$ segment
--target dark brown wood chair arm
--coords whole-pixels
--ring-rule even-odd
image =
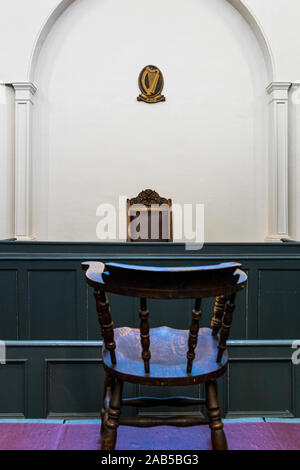
[[[83,262],[81,265],[82,269],[86,272],[86,279],[88,284],[95,288],[100,288],[104,283],[102,276],[103,273],[105,268],[105,264],[101,262],[87,261],[89,262]]]

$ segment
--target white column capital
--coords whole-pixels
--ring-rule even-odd
[[[271,82],[266,88],[268,93],[270,93],[276,90],[289,90],[292,84],[292,82]]]
[[[33,102],[33,98],[37,90],[36,86],[33,83],[29,82],[14,82],[16,83],[12,83],[12,85],[15,91],[15,97],[16,101],[28,102],[29,100],[32,104]]]
[[[267,92],[270,96],[270,104],[274,101],[288,101],[288,92],[292,85],[292,82],[271,82],[267,88],[266,89]]]
[[[293,105],[299,105],[300,103],[300,81],[295,81],[297,82],[293,82],[291,86],[290,97],[290,104]],[[298,112],[299,114],[299,109]]]

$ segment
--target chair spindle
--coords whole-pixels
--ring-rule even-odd
[[[140,332],[142,351],[142,357],[144,364],[145,374],[150,374],[150,361],[151,357],[150,346],[150,329],[148,319],[149,315],[149,311],[147,309],[147,303],[146,299],[142,298],[140,300],[140,320],[141,318],[140,327]]]
[[[236,294],[232,294],[229,298],[226,299],[224,314],[223,319],[218,348],[218,352],[217,363],[221,362],[224,352],[227,348],[227,340],[228,340],[232,323],[234,308],[235,310],[235,300]]]
[[[196,299],[195,303],[195,307],[192,313],[192,321],[190,327],[189,337],[188,342],[187,363],[187,372],[189,375],[192,371],[193,362],[195,358],[195,349],[197,345],[199,329],[199,323],[202,315],[201,310],[201,303],[202,299]]]
[[[106,296],[105,292],[95,289],[94,294],[96,301],[96,307],[98,314],[98,318],[100,326],[101,326],[102,334],[106,348],[110,353],[112,364],[116,364],[116,357],[115,353],[116,345],[114,339],[114,324],[110,312],[110,308],[107,296]]]
[[[213,318],[211,322],[212,334],[213,336],[217,336],[218,333],[221,328],[224,312],[226,300],[227,299],[223,296],[217,296],[216,299],[214,309],[214,314]]]

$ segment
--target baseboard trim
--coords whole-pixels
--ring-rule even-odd
[[[8,347],[59,347],[85,347],[98,348],[103,346],[103,341],[79,341],[49,340],[4,340],[5,345]],[[232,347],[244,347],[242,346],[251,347],[259,346],[266,347],[276,347],[280,346],[287,347],[291,347],[294,342],[299,340],[299,337],[294,339],[282,340],[277,339],[273,340],[231,340],[227,342],[229,348]]]

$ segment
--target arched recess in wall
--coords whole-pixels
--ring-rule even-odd
[[[275,74],[275,67],[271,50],[263,30],[257,19],[241,0],[224,0],[231,4],[242,16],[252,29],[262,50],[265,59],[268,76],[268,81],[267,85],[273,81]],[[36,66],[41,49],[46,38],[49,32],[55,23],[62,14],[70,5],[77,0],[61,0],[57,6],[53,10],[47,18],[38,35],[34,46],[28,69],[28,81],[34,83],[34,77]]]
[[[92,94],[88,94],[88,103],[93,108],[89,116],[89,107],[83,108],[84,87],[75,88],[69,72],[60,76],[56,74],[51,84],[51,107],[55,100],[56,112],[55,118],[52,116],[52,126],[55,125],[55,133],[50,135],[50,153],[45,142],[32,152],[36,162],[40,158],[49,164],[53,169],[49,186],[53,196],[56,183],[58,188],[55,188],[59,193],[65,184],[69,188],[62,194],[62,198],[52,197],[50,205],[45,201],[44,207],[49,209],[50,217],[48,219],[51,226],[49,231],[46,229],[46,212],[41,210],[38,212],[45,215],[43,221],[40,217],[39,227],[44,227],[42,235],[36,225],[34,226],[34,235],[37,235],[39,239],[54,239],[59,232],[57,240],[84,240],[84,239],[93,239],[92,230],[95,231],[96,185],[100,185],[102,168],[107,172],[107,158],[110,158],[110,162],[119,157],[116,152],[110,152],[109,139],[104,135],[105,149],[101,149],[102,142],[100,142],[97,135],[97,126],[94,126],[96,118],[102,131],[102,121],[106,117],[102,114],[99,120],[99,108],[103,108],[109,114],[111,108],[115,111],[114,116],[118,116],[118,122],[111,120],[109,133],[114,126],[119,140],[120,118],[126,119],[127,111],[130,120],[132,117],[138,127],[136,133],[141,142],[132,147],[125,133],[121,137],[125,138],[124,156],[117,162],[125,176],[126,171],[124,163],[131,151],[132,161],[129,159],[129,167],[134,168],[134,173],[142,172],[141,163],[137,161],[136,155],[140,154],[149,167],[149,160],[155,152],[160,152],[162,159],[168,160],[169,167],[172,165],[172,157],[167,147],[167,138],[173,139],[171,129],[161,132],[161,128],[167,124],[168,120],[174,125],[176,138],[180,131],[179,115],[182,112],[181,103],[184,108],[188,101],[188,106],[192,107],[191,121],[189,121],[190,115],[183,109],[184,123],[188,128],[184,135],[179,136],[179,145],[171,145],[175,156],[177,169],[173,167],[171,174],[167,172],[168,166],[165,164],[159,184],[154,189],[167,191],[168,193],[164,195],[169,196],[181,203],[204,202],[207,205],[209,213],[214,213],[213,228],[210,229],[208,241],[262,241],[265,235],[265,227],[249,234],[248,228],[262,223],[265,214],[257,216],[260,205],[265,206],[264,184],[262,183],[263,166],[267,156],[265,150],[267,138],[258,134],[266,124],[266,113],[259,111],[259,116],[254,116],[254,108],[261,108],[264,106],[265,84],[273,79],[273,61],[264,35],[258,24],[249,11],[240,1],[215,0],[208,5],[206,2],[200,2],[205,10],[211,9],[210,18],[214,17],[220,11],[220,17],[217,18],[219,27],[224,20],[229,20],[228,31],[236,25],[239,27],[235,36],[233,33],[229,43],[232,45],[233,57],[242,57],[241,70],[237,70],[237,77],[234,76],[234,72],[226,70],[226,59],[231,50],[225,51],[225,46],[215,44],[215,60],[221,60],[223,69],[219,66],[213,68],[213,80],[211,85],[208,76],[198,82],[207,89],[206,96],[201,92],[205,104],[197,116],[194,108],[199,110],[202,104],[194,93],[198,94],[198,85],[191,87],[192,94],[188,88],[188,81],[186,81],[189,71],[185,75],[184,90],[181,90],[179,82],[174,85],[171,82],[177,71],[175,67],[167,72],[169,81],[167,92],[170,94],[166,105],[150,107],[134,104],[136,90],[135,90],[138,69],[129,77],[125,77],[127,89],[133,85],[130,98],[133,100],[130,104],[120,95],[120,110],[110,102],[100,102],[98,90],[104,86],[100,79],[104,78],[103,74],[95,75],[95,83],[91,83],[92,74],[85,85],[90,89],[91,85],[97,96],[97,103],[92,101]],[[82,0],[78,2],[67,0],[61,2],[48,19],[37,40],[29,69],[30,80],[38,89],[35,109],[43,114],[37,116],[42,123],[47,119],[47,111],[50,110],[48,102],[43,110],[40,100],[43,94],[47,102],[47,91],[39,84],[54,71],[51,69],[51,60],[56,60],[55,55],[59,47],[64,47],[64,37],[67,42],[73,23],[71,20],[75,10],[75,24],[79,17],[78,12],[91,19],[91,10],[86,5],[100,5],[93,1],[86,3]],[[60,119],[59,111],[64,111],[62,103],[66,104],[64,92],[62,92],[63,83],[67,94],[72,90],[72,95],[68,99],[74,98],[74,111],[78,110],[77,100],[86,119],[77,120],[74,127],[66,130],[70,138],[68,141],[63,138],[58,127],[61,126],[61,131],[66,120]],[[78,152],[75,157],[73,143],[70,136],[74,129],[79,129],[74,138],[76,140],[79,131],[89,125],[94,126],[93,135],[87,128],[82,132],[89,143],[94,139],[94,146],[91,143],[86,150],[88,173],[85,175],[82,167],[80,167],[80,153]],[[253,214],[249,215],[249,227],[236,220],[236,225],[230,233],[229,226],[235,213],[235,207],[229,207],[234,201],[247,197]],[[93,197],[90,195],[90,206],[88,207],[91,215],[86,223],[78,219],[75,224],[76,211],[85,215],[87,207],[84,206],[84,184],[88,193],[94,191]],[[76,207],[75,200],[68,198],[69,194],[77,184],[77,191],[82,192],[81,205]],[[102,200],[100,194],[98,202],[112,202],[110,193],[119,191],[117,185],[114,188],[104,188],[104,194],[108,194],[108,200]],[[127,182],[126,190],[124,184],[121,194],[129,190],[134,192],[138,190],[134,187],[134,177]],[[198,50],[197,34],[189,45],[191,52],[194,54]],[[81,227],[90,224],[89,234],[81,238]],[[41,185],[41,192],[35,191],[35,198],[43,199],[44,185]],[[227,108],[234,116],[228,125],[225,109]],[[197,183],[195,173],[199,172],[199,186],[203,189],[196,195]],[[67,220],[62,212],[65,203],[64,197],[67,197]],[[207,60],[207,67],[210,68],[211,63],[208,52],[204,55],[204,61]],[[90,62],[83,60],[83,66],[79,60],[78,64],[84,71]],[[99,174],[99,184],[92,174],[91,165],[94,165],[94,172]],[[189,167],[183,174],[182,161],[185,158]],[[199,119],[198,127],[203,134],[199,140],[195,123]],[[113,182],[114,176],[110,167],[111,173],[102,175]],[[226,203],[220,195],[226,191],[230,194]],[[41,135],[43,139],[47,132],[43,132],[43,128],[39,134],[35,127],[34,136]],[[145,153],[139,152],[147,142],[150,148]],[[197,157],[197,147],[202,157],[194,168]],[[195,195],[194,201],[189,199],[188,187],[191,187],[190,192]],[[216,51],[219,46],[226,56],[219,56]],[[139,125],[144,118],[148,125],[143,129]],[[242,192],[244,186],[246,195],[239,195],[237,199],[235,191]],[[154,142],[151,138],[152,123],[154,123]],[[139,189],[143,189],[144,184],[152,186],[152,184],[144,181],[140,185]],[[207,153],[210,163],[206,164],[203,154]],[[239,203],[238,212],[242,216],[242,202]],[[124,80],[120,78],[122,93],[124,92]],[[165,22],[162,28],[168,32],[169,25]],[[182,183],[172,184],[183,175]],[[228,186],[222,181],[222,173],[228,181]],[[134,56],[130,65],[131,70],[135,67]],[[202,36],[202,51],[207,38]],[[104,87],[111,86],[106,76]],[[35,181],[40,177],[39,171],[34,174]],[[237,10],[250,26],[250,29],[236,11]],[[258,52],[263,57],[255,63]],[[182,10],[179,0],[177,2],[178,12]],[[215,35],[218,30],[211,19]],[[57,77],[62,81],[57,89]],[[231,174],[237,172],[236,182]],[[177,187],[183,186],[186,189],[177,191]],[[102,2],[106,9],[110,2]],[[251,58],[248,61],[244,58],[250,53]],[[57,138],[61,139],[57,152]],[[241,46],[235,46],[241,37]],[[107,76],[113,72],[106,68]],[[49,42],[54,40],[54,50]],[[72,73],[77,73],[73,63]],[[64,34],[65,20],[66,20],[66,35]],[[130,134],[131,140],[134,138],[134,132]],[[194,153],[192,161],[189,152]],[[210,110],[210,100],[214,101]],[[188,147],[182,144],[191,142]],[[69,223],[70,231],[65,230]],[[190,177],[193,176],[194,180],[191,184]],[[87,29],[80,30],[82,35]],[[85,22],[85,28],[88,28],[88,22]],[[243,33],[245,33],[245,40],[243,44]],[[239,68],[239,62],[233,66]],[[232,238],[232,233],[236,234],[236,238]],[[192,25],[197,29],[197,22]],[[214,141],[221,139],[219,144]],[[95,149],[100,149],[97,155]],[[244,154],[239,158],[239,152]],[[257,162],[260,165],[256,171]],[[210,97],[209,94],[219,95]],[[231,4],[235,9],[233,9],[227,3]],[[93,215],[95,222],[91,222]],[[106,10],[104,9],[103,16],[105,16]],[[173,92],[173,100],[170,93]],[[212,127],[217,126],[216,131]],[[122,155],[122,147],[119,155]],[[115,137],[110,135],[111,140]],[[99,37],[95,36],[97,42]],[[192,132],[189,132],[190,125]],[[48,170],[44,168],[46,174]],[[100,38],[103,41],[105,37]]]

